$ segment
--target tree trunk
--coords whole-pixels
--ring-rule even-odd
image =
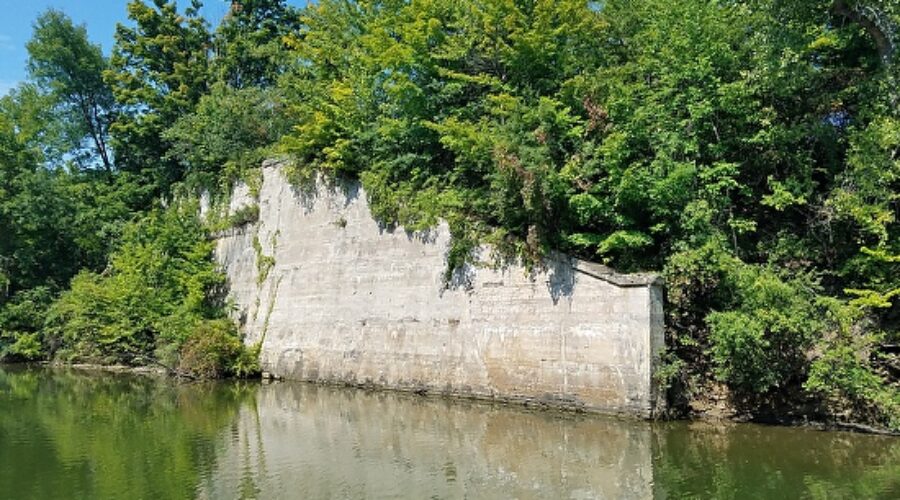
[[[888,66],[892,64],[894,54],[896,50],[894,36],[895,27],[891,26],[892,22],[887,15],[878,11],[873,8],[865,9],[859,6],[857,2],[849,2],[845,0],[834,0],[832,4],[832,12],[848,19],[864,28],[874,41],[879,52],[883,65]]]

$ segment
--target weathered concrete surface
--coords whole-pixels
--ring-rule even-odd
[[[425,234],[386,229],[372,218],[365,195],[357,185],[330,188],[321,183],[307,193],[295,190],[283,177],[279,163],[266,164],[259,194],[259,222],[221,235],[216,253],[227,274],[236,315],[250,343],[262,341],[262,369],[286,378],[310,381],[374,385],[397,389],[542,403],[608,413],[618,413],[651,417],[658,407],[653,371],[663,346],[663,307],[660,281],[653,275],[620,275],[603,266],[557,256],[547,261],[546,269],[529,275],[522,266],[511,265],[502,269],[468,268],[457,274],[452,288],[442,286],[450,235],[444,224]],[[238,186],[230,204],[231,212],[255,201],[245,187]]]

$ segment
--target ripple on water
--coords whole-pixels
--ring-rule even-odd
[[[421,398],[409,395],[286,383],[263,385],[255,383],[180,384],[166,379],[34,369],[0,369],[0,481],[5,495],[15,498],[480,498],[659,498],[704,497],[727,498],[900,498],[900,438],[788,428],[675,422],[656,424],[579,415],[526,411],[519,408]]]

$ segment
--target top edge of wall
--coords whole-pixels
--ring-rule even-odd
[[[664,285],[664,279],[659,275],[655,273],[620,273],[608,266],[601,264],[577,258],[569,258],[572,266],[575,271],[594,278],[599,279],[620,287],[651,287]],[[262,163],[262,169],[283,167],[290,164],[290,159],[285,157],[265,159]]]
[[[589,276],[606,281],[612,284],[623,287],[662,286],[664,280],[658,274],[652,273],[628,273],[630,274],[619,273],[610,267],[596,263],[579,259],[573,259],[573,267],[576,271]]]

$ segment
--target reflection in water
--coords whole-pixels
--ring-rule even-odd
[[[205,384],[178,384],[165,379],[61,370],[23,369],[0,368],[0,498],[189,498],[193,496],[202,465],[212,463],[216,453],[215,443],[223,428],[233,421],[243,399],[252,398],[256,386]]]
[[[791,498],[840,499],[900,498],[900,438],[836,432],[823,432],[810,429],[739,424],[717,425],[681,422],[655,425],[656,449],[654,455],[655,497],[660,498]]]
[[[237,431],[219,459],[217,470],[203,483],[207,498],[220,498],[238,490],[267,498],[317,498],[335,496],[342,498],[545,498],[564,492],[566,498],[646,498],[652,495],[651,428],[644,423],[527,412],[516,409],[399,395],[293,384],[277,384],[260,387],[257,408],[242,408]]]
[[[25,498],[709,498],[900,498],[900,439],[894,438],[746,425],[719,426],[679,423],[657,424],[554,413],[530,412],[518,408],[421,398],[408,395],[285,383],[265,385],[243,383],[179,384],[171,380],[38,369],[0,369],[0,497]]]

